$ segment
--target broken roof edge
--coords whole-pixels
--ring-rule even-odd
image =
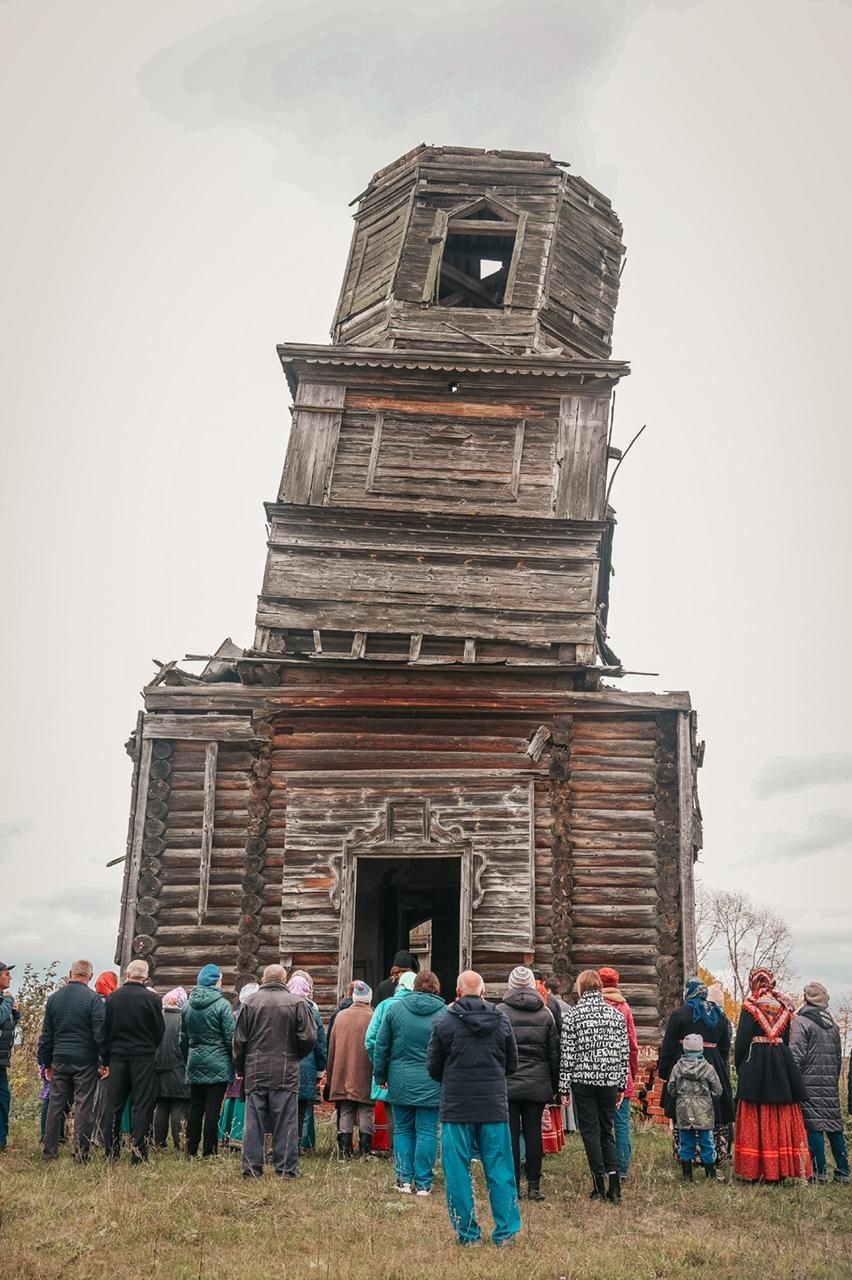
[[[275,348],[291,390],[295,395],[300,379],[297,367],[299,362],[309,365],[362,368],[383,368],[414,371],[421,370],[454,373],[513,373],[547,377],[607,379],[614,382],[631,374],[628,361],[538,354],[532,355],[465,355],[443,350],[360,347],[343,344],[322,344],[281,343]]]
[[[355,204],[375,186],[384,182],[390,177],[418,163],[424,158],[435,155],[446,155],[451,156],[529,162],[531,167],[550,166],[557,175],[569,167],[570,162],[554,160],[550,153],[520,150],[455,146],[421,142],[387,165],[374,172],[365,191],[350,203]]]

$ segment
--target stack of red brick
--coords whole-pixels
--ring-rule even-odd
[[[639,1067],[633,1102],[644,1117],[655,1123],[664,1125],[669,1123],[661,1105],[661,1099],[663,1084],[659,1078],[657,1069],[658,1053],[656,1047],[642,1046],[639,1052]]]

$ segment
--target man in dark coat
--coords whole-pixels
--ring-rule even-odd
[[[45,1123],[43,1155],[46,1160],[57,1160],[66,1115],[73,1102],[75,1112],[74,1135],[74,1154],[78,1162],[88,1162],[95,1132],[95,1104],[104,1040],[105,1006],[100,996],[88,986],[93,976],[93,965],[87,960],[78,960],[72,964],[67,984],[52,994],[46,1004],[41,1046],[42,1060],[50,1087],[49,1104]]]
[[[824,1138],[828,1138],[835,1164],[834,1182],[848,1184],[850,1180],[850,1166],[840,1107],[839,1080],[842,1067],[842,1048],[839,1028],[828,1011],[829,993],[821,983],[813,982],[804,987],[804,1002],[792,1024],[790,1036],[790,1049],[804,1081],[807,1097],[802,1106],[809,1147],[813,1160],[813,1181],[823,1183],[828,1180]]]
[[[457,980],[457,1000],[435,1019],[427,1051],[427,1071],[441,1084],[442,1158],[450,1220],[462,1245],[475,1244],[482,1235],[475,1213],[470,1165],[476,1154],[482,1160],[495,1227],[492,1238],[498,1248],[508,1244],[522,1228],[519,1210],[508,1121],[507,1077],[518,1068],[518,1054],[513,1032],[505,1013],[483,999],[484,983],[480,974],[465,970]]]
[[[509,975],[508,990],[500,1007],[510,1022],[517,1046],[519,1067],[508,1079],[509,1118],[516,1182],[520,1193],[520,1135],[523,1130],[526,1152],[525,1160],[529,1200],[537,1201],[545,1199],[540,1187],[542,1160],[542,1117],[544,1106],[553,1101],[558,1089],[560,1054],[560,1034],[553,1015],[536,988],[535,973],[525,966],[517,966]]]
[[[15,966],[0,963],[0,1154],[6,1150],[11,1102],[11,1095],[8,1079],[8,1072],[14,1040],[15,1030],[20,1014],[18,1001],[7,992],[11,982],[11,972]]]
[[[263,1177],[266,1132],[272,1133],[272,1162],[276,1175],[296,1178],[298,1174],[298,1114],[299,1062],[314,1048],[317,1031],[310,1003],[286,990],[287,972],[281,965],[269,965],[264,971],[260,989],[241,1010],[234,1034],[234,1066],[237,1075],[243,1077],[246,1096],[246,1111],[242,1150],[242,1173],[245,1178]]]
[[[156,1098],[156,1051],[163,1037],[165,1028],[161,999],[146,986],[149,974],[148,963],[142,960],[134,960],[127,966],[124,984],[109,996],[105,1006],[103,1063],[107,1084],[103,1126],[103,1134],[107,1157],[115,1161],[120,1155],[120,1133],[121,1115],[128,1099],[132,1094],[131,1132],[133,1165],[148,1160],[148,1144]]]

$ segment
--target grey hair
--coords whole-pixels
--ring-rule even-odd
[[[281,964],[272,964],[265,967],[263,972],[261,982],[262,986],[269,983],[286,983],[287,977],[287,971]]]
[[[94,974],[94,968],[92,964],[89,960],[81,959],[75,961],[71,964],[70,971],[70,977],[84,977],[88,982]]]
[[[126,979],[133,981],[144,981],[148,979],[149,973],[149,965],[145,960],[137,959],[133,959],[127,966],[125,973]]]

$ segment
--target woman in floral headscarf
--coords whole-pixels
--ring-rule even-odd
[[[758,967],[749,974],[749,994],[742,1007],[735,1044],[735,1061],[738,1083],[734,1170],[737,1176],[748,1181],[780,1182],[787,1178],[804,1178],[810,1176],[811,1162],[801,1104],[807,1097],[805,1086],[789,1046],[792,1017],[791,1002],[778,992],[772,971]]]
[[[312,1150],[316,1148],[316,1137],[314,1121],[314,1108],[318,1079],[325,1070],[327,1062],[327,1039],[321,1015],[313,997],[313,980],[305,970],[296,970],[291,975],[286,986],[290,993],[306,1000],[310,1006],[317,1031],[316,1044],[308,1055],[300,1060],[299,1067],[300,1079],[298,1099],[298,1122],[301,1151]]]
[[[730,1126],[734,1118],[734,1104],[729,1065],[732,1030],[731,1024],[721,1007],[708,999],[708,989],[702,980],[693,976],[686,985],[684,1004],[673,1012],[668,1021],[659,1057],[658,1072],[661,1080],[667,1080],[682,1051],[683,1040],[687,1035],[698,1034],[702,1037],[705,1058],[716,1071],[722,1085],[722,1095],[714,1099],[714,1137],[718,1165],[729,1159],[730,1143]],[[662,1102],[666,1115],[675,1123],[674,1100],[669,1099],[664,1087]],[[675,1128],[675,1158],[678,1159],[679,1135]]]

